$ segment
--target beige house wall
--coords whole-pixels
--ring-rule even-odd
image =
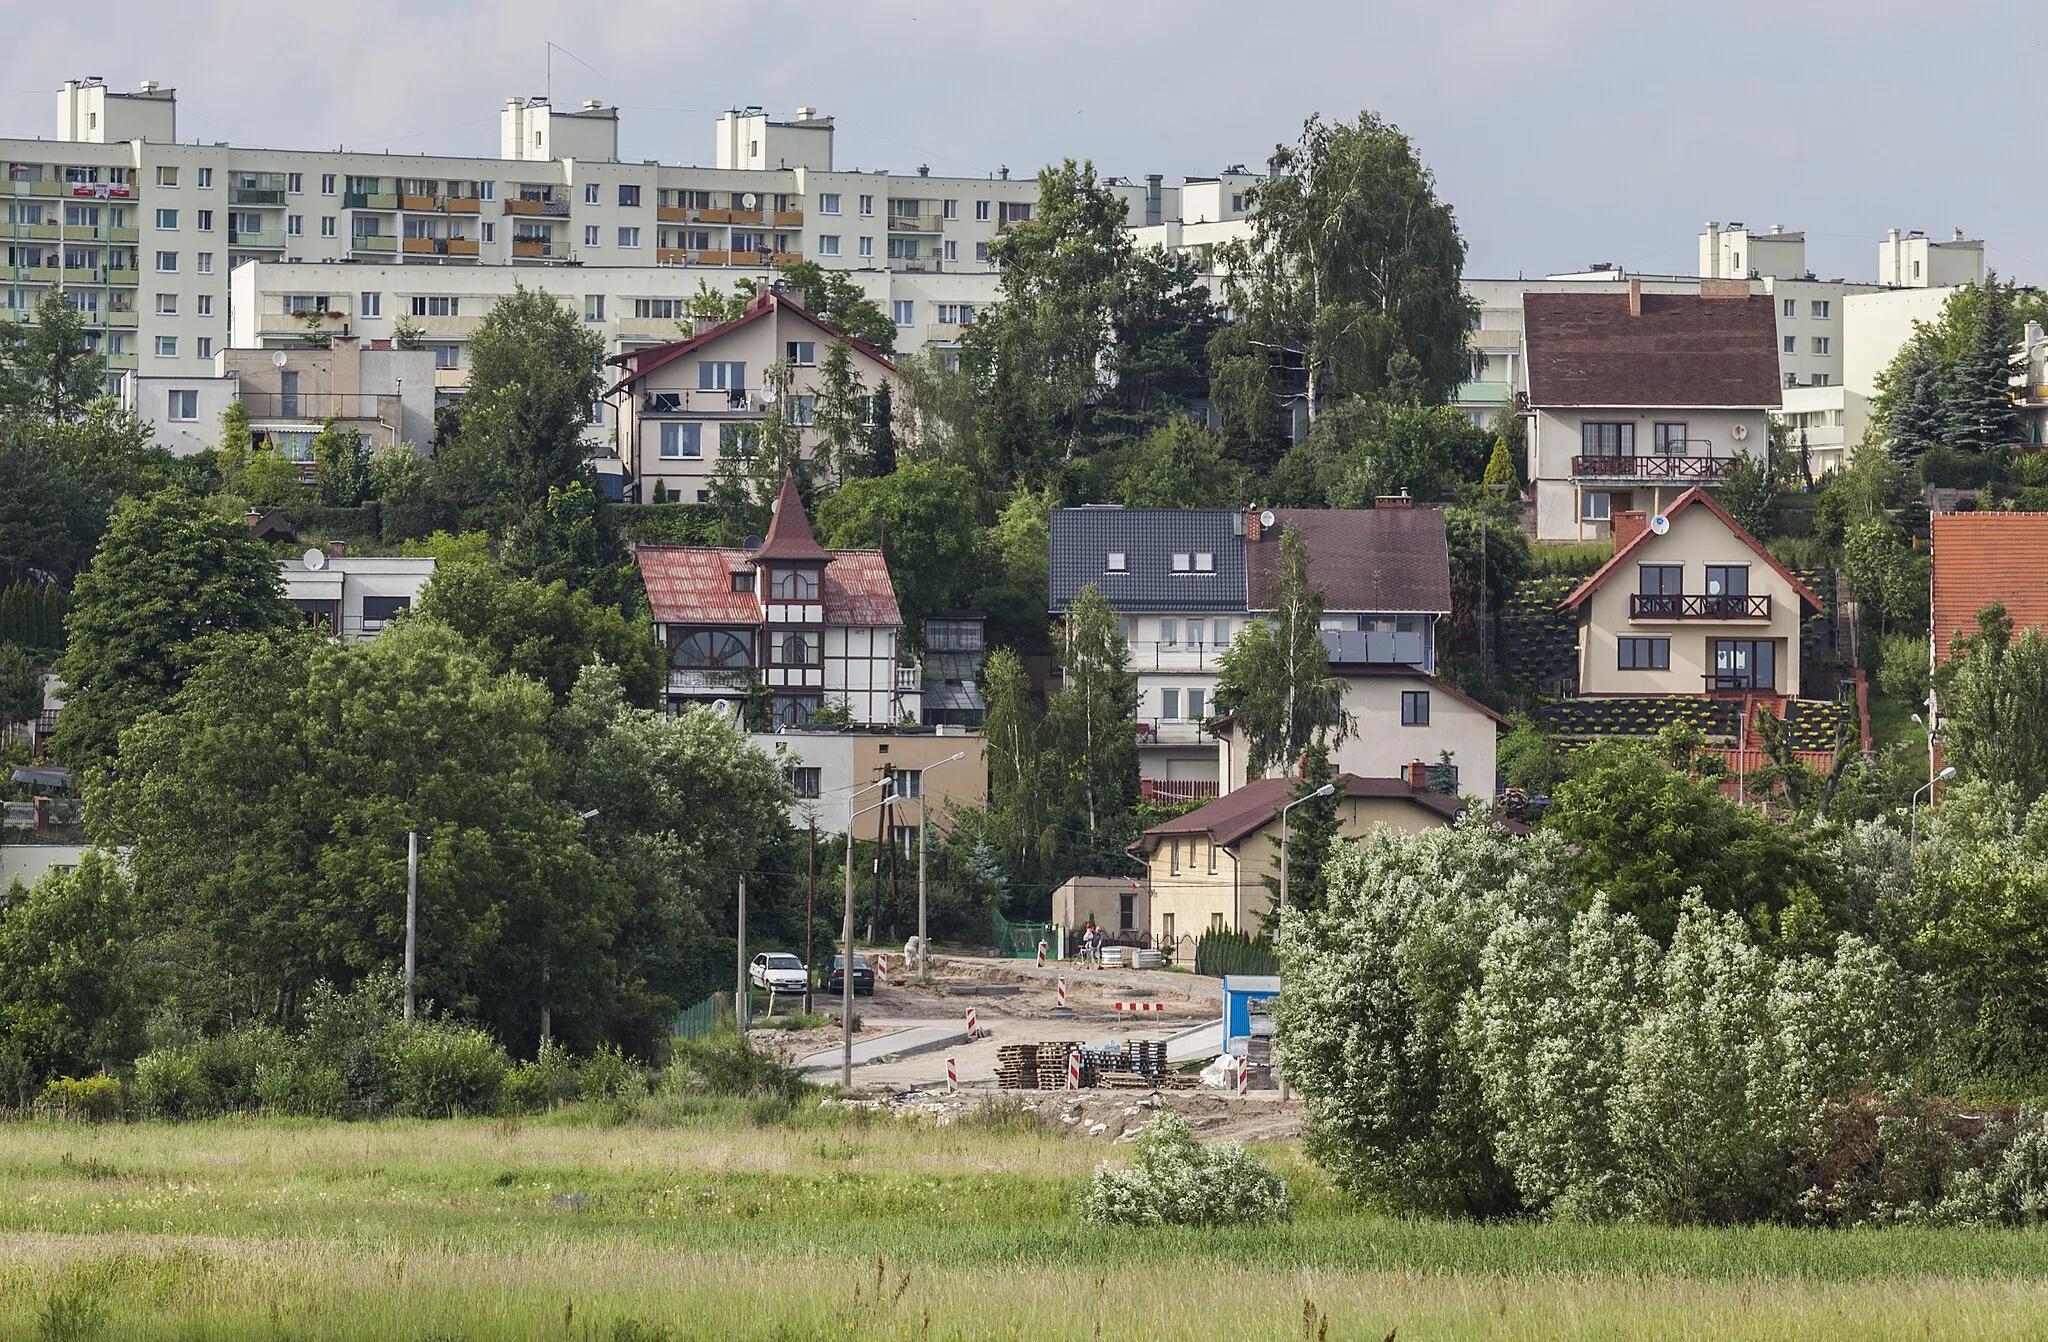
[[[1630,508],[1653,512],[1701,481],[1680,478],[1657,484],[1573,476],[1574,458],[1583,455],[1583,424],[1590,422],[1633,422],[1636,456],[1652,457],[1657,423],[1684,423],[1688,456],[1760,456],[1767,451],[1769,416],[1767,407],[1595,407],[1537,407],[1529,417],[1528,467],[1537,502],[1537,540],[1574,542],[1610,536],[1610,522],[1582,522],[1582,493],[1628,493]]]
[[[1435,764],[1446,750],[1460,771],[1460,788],[1466,795],[1491,796],[1496,771],[1497,723],[1484,712],[1424,677],[1362,676],[1345,678],[1343,708],[1353,721],[1351,735],[1331,751],[1334,771],[1375,778],[1404,777],[1409,763]],[[1245,743],[1242,734],[1225,727],[1215,745],[1220,760],[1224,794],[1244,786],[1247,780]],[[1424,727],[1402,725],[1402,693],[1417,690],[1430,691],[1430,723]]]

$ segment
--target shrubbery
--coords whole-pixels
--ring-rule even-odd
[[[1098,1165],[1078,1206],[1082,1219],[1100,1224],[1214,1226],[1263,1223],[1291,1218],[1291,1200],[1284,1182],[1235,1142],[1206,1146],[1199,1142],[1179,1115],[1167,1109],[1156,1116],[1136,1141],[1137,1162],[1127,1171]]]

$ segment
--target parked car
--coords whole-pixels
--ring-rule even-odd
[[[788,953],[763,953],[754,957],[749,968],[750,981],[755,988],[786,994],[801,994],[807,986],[808,972],[800,958]]]
[[[864,956],[856,955],[854,959],[853,988],[855,995],[873,996],[875,991],[875,977],[873,969]],[[827,981],[828,994],[838,995],[843,993],[843,985],[845,957],[841,955],[834,955]]]

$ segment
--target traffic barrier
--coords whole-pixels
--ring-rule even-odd
[[[1249,1083],[1249,1061],[1240,1057],[1237,1061],[1237,1083],[1238,1099],[1243,1100],[1248,1099]]]
[[[1066,998],[1067,994],[1065,979],[1061,977],[1057,982],[1057,998],[1056,1009],[1064,1010],[1067,1006]]]
[[[1081,1064],[1080,1051],[1076,1048],[1068,1054],[1068,1075],[1067,1090],[1076,1092],[1080,1087]]]
[[[976,1037],[977,1033],[976,1012],[974,1006],[970,1005],[966,1008],[966,1024],[967,1034],[970,1041]]]
[[[1167,1009],[1166,1004],[1155,1002],[1117,1002],[1112,1004],[1116,1011],[1145,1013],[1162,1012]]]
[[[956,1061],[955,1057],[949,1055],[946,1061],[947,1067],[948,1094],[957,1095],[959,1091]]]
[[[1046,963],[1048,948],[1047,942],[1041,938],[1037,946],[1037,967],[1043,968]]]

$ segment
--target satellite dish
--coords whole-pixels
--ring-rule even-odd
[[[742,207],[749,210],[754,209],[758,202],[758,197],[753,193],[747,193],[742,196]]]
[[[1738,423],[1731,429],[1731,435],[1736,442],[1744,441],[1748,436],[1749,431],[1747,425]]]
[[[272,361],[274,366],[278,368],[284,368],[288,362],[286,353],[282,351],[277,351],[273,356]]]
[[[713,701],[712,706],[716,712],[722,715],[731,715],[732,711],[731,701],[721,698]]]
[[[307,549],[302,556],[302,563],[307,570],[316,572],[324,569],[327,564],[327,557],[323,551],[316,547]]]
[[[1261,512],[1259,516],[1261,526],[1265,528],[1272,528],[1277,521],[1275,512],[1269,508]]]
[[[1663,535],[1668,532],[1670,525],[1668,517],[1658,513],[1650,519],[1649,528],[1654,534]]]

